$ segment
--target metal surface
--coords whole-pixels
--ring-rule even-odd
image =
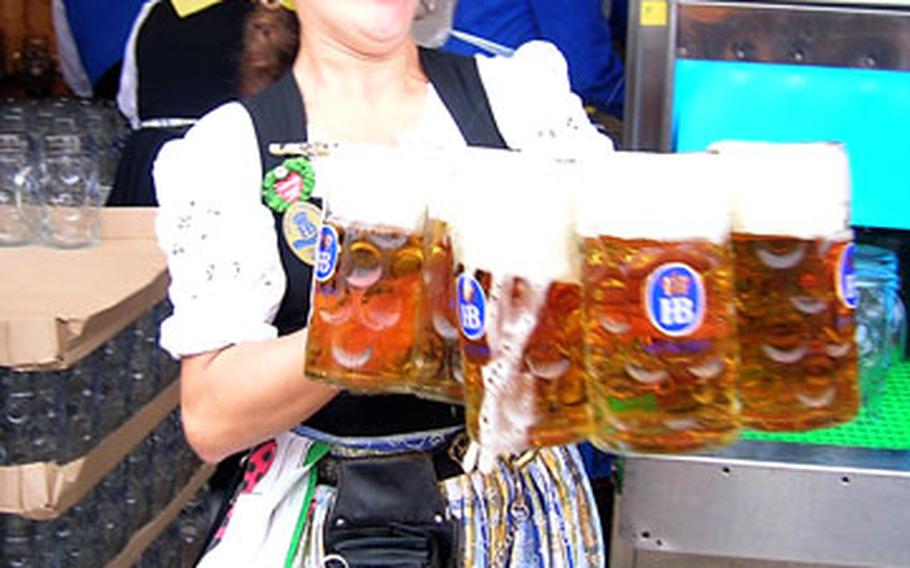
[[[711,3],[683,0],[678,5],[677,56],[681,58],[799,64],[895,70],[910,70],[910,10],[897,10],[768,4],[748,4],[728,2]]]
[[[675,28],[675,13],[670,2],[647,0],[630,0],[627,46],[626,89],[623,147],[630,150],[650,150],[665,149],[669,146],[670,108],[672,97],[667,88],[673,83],[671,78],[674,44],[671,31]],[[642,9],[646,7],[651,10],[665,10],[666,20],[663,25],[653,22],[647,22]]]
[[[696,456],[639,456],[626,458],[618,532],[627,545],[643,550],[781,561],[824,563],[858,566],[910,566],[910,452],[899,452],[742,441],[717,454]]]
[[[860,7],[879,8],[883,7],[888,8],[892,7],[901,8],[910,8],[910,0],[801,0],[782,0],[781,3],[796,5],[831,5],[842,6],[850,8]],[[768,0],[772,2],[775,0]]]
[[[910,6],[906,0],[873,3],[860,1],[848,6],[841,3],[788,3],[713,2],[706,0],[630,0],[626,63],[627,71],[626,114],[623,146],[629,149],[670,151],[673,92],[673,71],[677,57],[717,60],[748,61],[896,70],[910,70]],[[661,25],[645,22],[643,8],[661,5],[667,10],[666,22]]]
[[[619,539],[635,551],[670,557],[670,553],[768,561],[854,566],[910,566],[910,452],[860,449],[767,442],[744,441],[713,455],[685,456],[636,456],[625,459],[623,492],[616,518]],[[665,25],[644,24],[644,8],[655,4],[654,0],[632,0],[629,12],[625,148],[670,151],[674,76],[677,58],[772,63],[880,70],[910,70],[910,12],[905,1],[852,4],[713,2],[702,0],[673,0],[668,5]]]

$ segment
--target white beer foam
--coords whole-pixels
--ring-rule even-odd
[[[585,237],[610,236],[626,239],[648,239],[672,241],[701,239],[720,244],[728,240],[731,227],[731,197],[728,190],[728,175],[721,158],[705,153],[664,154],[640,152],[617,152],[605,158],[595,171],[590,165],[577,188],[574,200],[579,233]]]
[[[494,279],[490,287],[487,306],[487,331],[486,338],[490,351],[490,358],[481,368],[484,389],[481,403],[479,428],[480,442],[489,453],[503,456],[519,452],[527,448],[531,429],[537,421],[535,379],[534,375],[524,369],[523,357],[531,337],[538,324],[540,312],[546,301],[548,284],[533,284],[524,291],[524,299],[519,306],[513,305],[511,298],[515,284],[510,280]]]
[[[460,180],[457,174],[459,166],[456,160],[440,160],[438,170],[432,173],[427,185],[428,218],[452,223],[460,213],[465,197],[461,191],[462,187]]]
[[[524,156],[517,152],[469,149],[454,158],[461,202],[451,220],[453,244],[456,256],[469,268],[485,270],[498,275],[518,275],[537,282],[578,280],[580,263],[576,236],[574,231],[569,186],[572,182],[573,166],[538,157]]]
[[[727,162],[731,177],[730,185],[734,198],[733,228],[737,232],[760,235],[785,235],[808,239],[841,235],[849,229],[851,186],[848,157],[842,144],[827,142],[803,143],[779,143],[724,141],[713,144],[709,149]]]
[[[427,203],[426,187],[431,181],[438,163],[433,153],[390,147],[359,145],[343,145],[330,151],[328,156],[314,158],[314,169],[319,193],[326,198],[328,208],[333,218],[349,223],[400,228],[412,232],[420,232],[426,219]]]

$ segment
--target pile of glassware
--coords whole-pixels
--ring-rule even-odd
[[[200,462],[185,441],[180,424],[179,411],[174,411],[84,498],[60,517],[51,521],[33,521],[14,515],[0,515],[0,546],[4,568],[35,567],[92,567],[103,566],[121,551],[133,534],[157,516],[187,483],[200,466]],[[181,547],[174,544],[160,548],[178,557],[195,558],[209,524],[207,508],[201,494],[187,504],[175,524]],[[162,566],[181,566],[169,559]]]
[[[185,505],[178,516],[143,553],[139,561],[134,565],[138,568],[191,568],[196,565],[205,544],[211,522],[210,508],[206,506],[210,491],[206,487]]]
[[[65,463],[87,453],[101,440],[152,399],[178,376],[178,364],[158,347],[159,324],[170,311],[166,303],[161,303],[128,326],[125,330],[70,368],[62,371],[19,372],[8,368],[0,368],[0,466],[46,461]]]
[[[875,417],[885,396],[888,370],[903,359],[907,340],[907,321],[905,307],[899,293],[901,285],[899,274],[899,259],[894,251],[868,244],[861,244],[856,247],[856,266],[858,301],[856,311],[856,338],[858,353],[858,362],[864,407],[869,415]]]
[[[106,200],[112,186],[121,152],[129,133],[128,125],[112,103],[82,99],[9,99],[0,100],[0,245],[12,246],[37,242],[60,248],[75,248],[95,244],[98,239],[98,209]]]

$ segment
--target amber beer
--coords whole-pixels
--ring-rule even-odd
[[[735,289],[741,360],[739,383],[745,423],[751,428],[773,431],[806,430],[850,421],[857,413],[859,404],[854,313],[857,297],[854,283],[852,234],[849,229],[849,168],[843,146],[829,143],[795,144],[721,143],[712,148],[725,159],[735,161],[740,174],[736,179],[736,211],[733,239],[736,278]]]
[[[736,346],[734,339],[732,265],[729,244],[730,208],[718,186],[717,160],[705,155],[666,155],[621,152],[606,162],[612,184],[582,186],[578,198],[578,228],[583,238],[584,340],[591,395],[597,418],[597,430],[592,440],[597,446],[614,451],[651,452],[682,452],[718,447],[735,439],[739,423],[735,390]]]
[[[306,352],[305,373],[309,378],[328,381],[353,390],[381,392],[406,391],[416,373],[417,361],[418,316],[422,299],[422,274],[424,262],[424,228],[426,204],[417,165],[407,162],[390,151],[360,148],[341,151],[315,162],[317,186],[325,194],[326,212],[318,243]]]
[[[455,302],[455,268],[449,226],[442,211],[436,211],[431,208],[426,230],[423,272],[423,293],[419,318],[418,367],[412,391],[422,397],[459,402],[463,400],[463,375],[458,338],[459,334]]]
[[[469,159],[471,175],[466,176],[466,207],[454,230],[456,255],[463,268],[455,283],[462,347],[468,429],[472,437],[495,454],[507,454],[535,447],[573,442],[584,438],[591,428],[582,354],[581,301],[578,261],[568,200],[547,192],[558,183],[560,166],[538,159],[523,158],[503,152],[480,151]]]
[[[541,282],[514,276],[503,276],[479,269],[469,270],[457,280],[463,335],[464,370],[469,433],[487,447],[506,447],[506,452],[578,441],[590,431],[591,422],[584,377],[581,324],[581,288],[577,282],[559,281]]]

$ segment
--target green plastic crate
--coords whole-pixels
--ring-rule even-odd
[[[745,439],[824,445],[878,449],[905,450],[910,449],[910,362],[904,362],[899,365],[893,366],[888,374],[885,393],[879,403],[877,416],[872,417],[864,408],[852,422],[833,427],[798,433],[782,432],[760,432],[752,430],[744,430],[740,436]]]

